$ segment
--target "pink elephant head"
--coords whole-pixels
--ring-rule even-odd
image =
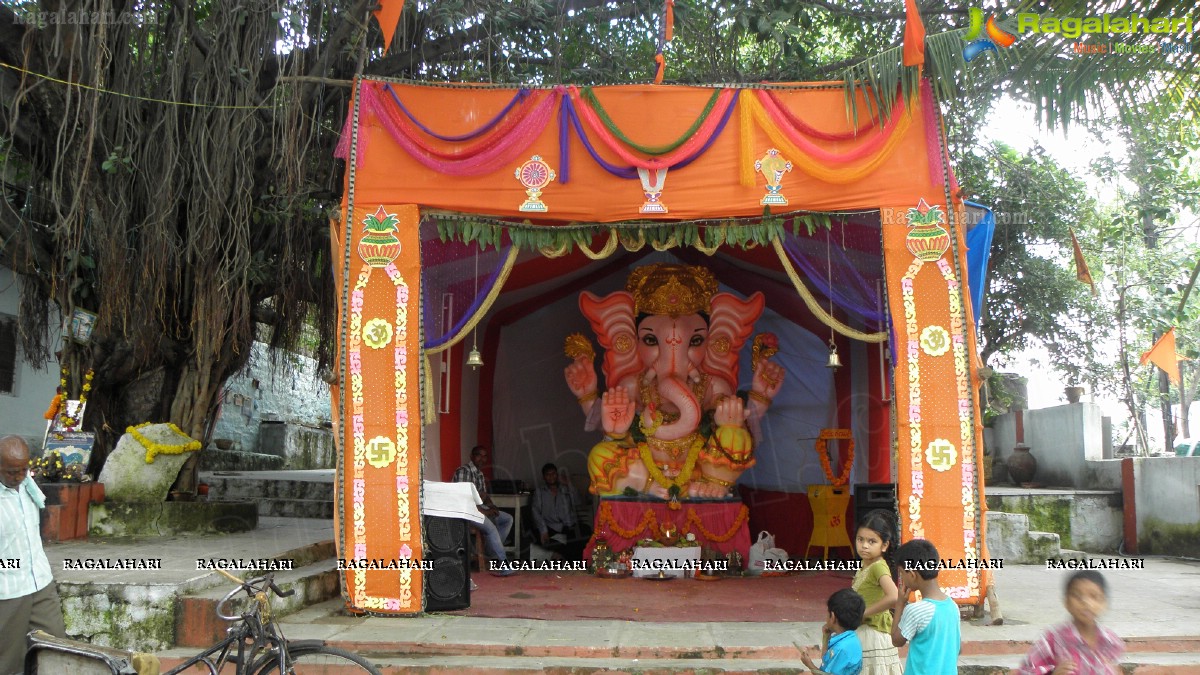
[[[679,408],[682,417],[673,425],[664,425],[657,435],[664,438],[690,433],[698,424],[704,402],[696,400],[687,381],[704,372],[716,379],[712,386],[724,393],[736,391],[738,378],[738,353],[764,308],[763,294],[757,293],[744,301],[728,293],[719,293],[716,278],[705,267],[658,263],[637,268],[630,274],[625,291],[616,292],[602,298],[586,292],[581,295],[580,306],[605,350],[604,369],[607,387],[636,387],[639,377],[653,375],[662,398]]]

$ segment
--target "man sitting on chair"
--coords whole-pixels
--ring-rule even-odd
[[[503,544],[513,526],[513,516],[498,509],[491,500],[485,477],[480,468],[487,455],[487,449],[480,445],[476,445],[472,449],[469,462],[456,470],[453,477],[453,482],[473,482],[483,502],[478,508],[486,517],[481,525],[468,521],[470,525],[480,530],[483,534],[487,554],[499,565],[507,561]],[[497,576],[509,576],[515,571],[502,567],[492,573]]]
[[[542,468],[544,483],[538,487],[532,498],[531,507],[532,514],[542,546],[561,553],[567,560],[580,560],[587,541],[578,523],[576,505],[581,503],[572,484],[568,481],[560,481],[557,467],[552,463],[547,463]]]

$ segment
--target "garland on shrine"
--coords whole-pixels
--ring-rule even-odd
[[[608,530],[625,539],[636,540],[649,530],[650,538],[658,539],[661,534],[661,526],[653,509],[647,508],[638,523],[631,528],[623,528],[617,522],[610,502],[602,501],[597,516],[597,532]],[[680,529],[684,535],[694,530],[711,542],[723,543],[733,539],[747,519],[750,511],[743,504],[730,528],[726,532],[719,534],[710,531],[704,524],[694,509],[689,507],[686,512],[683,525]]]
[[[815,448],[818,454],[822,469],[830,485],[837,487],[844,486],[848,484],[855,454],[854,440],[849,429],[822,429],[815,443]],[[842,472],[836,476],[833,472],[827,444],[827,440],[842,440],[847,442],[846,453],[846,458]]]
[[[136,441],[146,449],[145,460],[147,464],[153,463],[157,455],[176,455],[199,450],[202,444],[198,441],[191,438],[173,423],[165,423],[171,431],[187,439],[184,443],[177,444],[159,443],[153,441],[141,433],[141,429],[151,426],[156,423],[147,422],[134,426],[127,427],[126,432],[132,436]]]

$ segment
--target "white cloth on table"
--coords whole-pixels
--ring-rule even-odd
[[[486,517],[477,508],[484,503],[474,484],[469,482],[447,483],[425,480],[423,484],[424,495],[423,506],[423,515],[465,519],[481,525]]]

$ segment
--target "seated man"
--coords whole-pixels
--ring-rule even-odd
[[[513,516],[498,509],[492,502],[485,477],[480,468],[486,456],[487,451],[483,446],[477,445],[471,450],[470,461],[456,470],[453,477],[453,482],[473,482],[483,502],[478,508],[486,517],[482,524],[470,523],[472,527],[482,530],[487,555],[498,563],[505,563],[506,557],[503,543],[513,526]],[[501,569],[493,572],[497,576],[510,576],[515,570]]]
[[[579,525],[575,508],[581,501],[570,481],[560,481],[557,468],[552,462],[542,466],[543,484],[538,486],[531,501],[531,512],[542,546],[561,553],[567,560],[580,560],[587,541],[583,528]]]

